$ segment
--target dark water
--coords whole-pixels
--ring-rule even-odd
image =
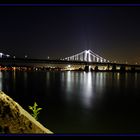
[[[36,101],[39,107],[43,108],[40,112],[38,120],[46,127],[55,133],[140,133],[140,73],[123,73],[91,72],[59,72],[19,72],[13,71],[7,72],[5,71],[1,72],[0,70],[0,90],[2,90],[20,104],[26,110],[31,113],[31,112],[28,108],[29,105],[33,105],[34,101]]]

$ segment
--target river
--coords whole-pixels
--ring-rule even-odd
[[[88,133],[92,134],[99,133],[135,133],[140,133],[140,73],[133,73],[93,72],[59,71],[18,71],[0,71],[0,89],[16,101],[25,109],[30,113],[32,113],[27,106],[32,106],[35,102],[39,105],[37,106],[42,108],[38,117],[38,121],[53,132],[56,133],[79,133]]]

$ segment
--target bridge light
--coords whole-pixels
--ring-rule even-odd
[[[11,56],[7,54],[6,57],[10,57]]]
[[[13,67],[13,70],[16,70],[16,67]]]
[[[72,65],[68,65],[68,68],[72,67],[70,66]]]
[[[87,50],[85,51],[86,55],[89,51]]]
[[[90,53],[90,50],[87,50],[86,53]]]
[[[2,58],[3,53],[0,53],[0,58]]]

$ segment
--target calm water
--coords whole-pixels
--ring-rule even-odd
[[[1,72],[0,70],[0,90],[4,91],[7,94],[20,104],[26,110],[31,113],[31,112],[28,108],[29,105],[33,105],[34,101],[36,101],[39,107],[43,108],[40,112],[38,120],[46,127],[55,133],[140,133],[140,73],[123,73],[91,72],[63,72],[19,72],[13,71],[7,72],[5,71]]]

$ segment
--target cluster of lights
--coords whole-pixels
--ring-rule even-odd
[[[10,57],[10,55],[2,53],[0,53],[0,58],[4,57],[2,56],[6,57]]]
[[[1,52],[0,53],[0,58],[7,58],[12,57],[8,54],[5,54]],[[29,56],[25,55],[24,58],[27,58]],[[16,58],[15,54],[13,57],[14,58]],[[49,57],[48,58],[49,60]]]

